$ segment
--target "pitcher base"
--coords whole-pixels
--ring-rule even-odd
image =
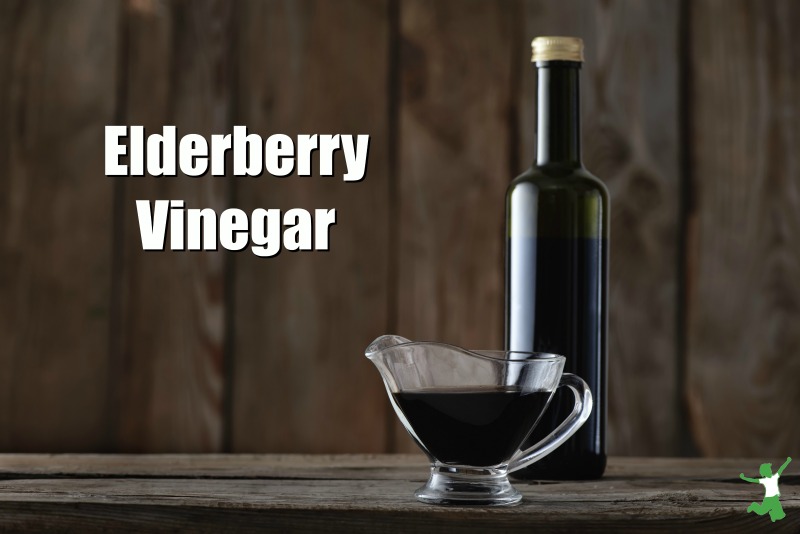
[[[509,506],[521,502],[522,496],[510,483],[505,470],[495,469],[481,469],[444,466],[433,466],[431,470],[431,474],[426,485],[418,489],[415,493],[416,498],[421,502],[429,504],[461,506]]]

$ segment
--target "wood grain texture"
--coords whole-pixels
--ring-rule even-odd
[[[0,449],[38,451],[98,450],[104,448],[106,379],[111,275],[111,182],[103,178],[102,126],[112,120],[115,106],[114,72],[116,63],[118,7],[114,2],[88,0],[64,2],[4,2],[0,8],[0,219]]]
[[[503,317],[504,191],[512,176],[508,154],[510,131],[508,120],[511,94],[511,34],[514,10],[502,3],[474,1],[450,1],[430,2],[411,0],[400,2],[400,84],[398,154],[398,242],[397,333],[414,341],[443,341],[474,349],[497,349],[503,346]],[[416,450],[410,439],[398,426],[397,450]]]
[[[184,199],[188,208],[213,208],[219,213],[227,207],[227,178],[214,177],[192,178],[180,174],[176,177],[121,177],[124,194],[124,234],[119,241],[123,249],[118,317],[119,329],[114,340],[115,373],[118,395],[117,450],[137,452],[179,451],[196,452],[221,450],[223,439],[224,359],[224,252],[172,252],[168,241],[164,252],[143,252],[135,200]],[[160,2],[139,0],[127,2],[127,103],[124,124],[144,125],[148,134],[161,133],[163,125],[177,125],[179,135],[195,133],[207,136],[230,132],[229,102],[231,97],[230,60],[232,8],[229,2],[213,0]]]
[[[800,108],[798,103],[800,58],[795,31],[800,15],[800,5],[792,1],[758,2],[748,1],[726,2],[703,1],[692,3],[691,95],[693,102],[692,214],[689,221],[688,308],[688,394],[692,431],[700,451],[707,455],[775,455],[789,453],[800,445],[800,429],[794,424],[800,401],[797,379],[800,372],[800,285],[797,280],[800,269],[800,163]]]
[[[623,1],[608,2],[575,0],[555,3],[535,0],[525,2],[525,42],[518,43],[522,53],[532,37],[539,35],[576,35],[584,39],[586,60],[581,75],[582,150],[586,167],[605,182],[611,195],[611,229],[609,299],[609,390],[608,449],[611,454],[676,455],[679,414],[676,333],[679,174],[678,129],[678,3],[666,0],[653,2]],[[524,52],[514,69],[525,69],[520,96],[521,122],[520,171],[534,159],[536,74]]]
[[[422,453],[407,454],[191,454],[0,454],[0,479],[77,477],[82,478],[246,478],[347,479],[381,479],[390,480],[417,479],[424,475],[430,463]],[[668,478],[672,480],[705,479],[716,481],[736,481],[738,472],[748,472],[758,467],[764,458],[731,458],[710,460],[693,458],[612,457],[605,476],[611,480],[635,481],[658,478]],[[782,477],[785,482],[794,485],[799,480],[790,467]],[[772,458],[773,465],[780,465],[784,458]],[[521,485],[538,483],[517,481]]]
[[[426,472],[429,465],[426,457],[421,454],[337,454],[333,455],[271,454],[105,454],[101,455],[89,454],[0,454],[0,479],[76,477],[85,478],[113,477],[160,478],[271,478],[372,480],[377,479],[416,479]]]
[[[235,257],[233,451],[314,452],[375,452],[386,450],[387,401],[379,375],[362,353],[368,344],[386,330],[388,287],[388,85],[389,31],[387,2],[382,0],[350,0],[336,3],[319,0],[283,3],[254,1],[241,3],[237,52],[239,73],[236,122],[261,135],[313,133],[370,134],[368,176],[361,182],[343,183],[344,160],[338,152],[333,177],[319,177],[318,156],[314,156],[313,176],[281,179],[266,174],[259,178],[241,178],[236,181],[237,205],[249,212],[256,208],[337,209],[337,225],[331,228],[329,252],[283,252],[272,258],[258,258],[248,250]]]
[[[492,509],[429,506],[414,501],[413,492],[428,475],[420,456],[326,456],[271,455],[199,456],[70,456],[0,455],[0,528],[28,531],[40,529],[94,531],[168,530],[219,531],[279,531],[374,532],[377,524],[384,532],[466,532],[505,531],[514,532],[619,531],[751,532],[760,527],[789,533],[800,527],[800,492],[791,466],[782,478],[781,501],[788,516],[776,525],[745,511],[750,502],[761,499],[762,488],[739,481],[737,473],[755,470],[760,460],[610,459],[607,477],[599,481],[523,483],[514,484],[525,496],[520,506]],[[247,474],[247,464],[264,478],[255,479]]]

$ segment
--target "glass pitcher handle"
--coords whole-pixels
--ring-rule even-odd
[[[512,472],[526,467],[546,456],[554,450],[570,437],[584,424],[591,414],[593,403],[591,392],[585,381],[576,375],[564,373],[561,378],[559,387],[565,386],[571,389],[575,398],[575,404],[571,413],[553,432],[528,449],[520,451],[510,460],[508,472]]]

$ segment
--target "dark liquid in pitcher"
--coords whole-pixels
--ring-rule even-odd
[[[500,386],[491,388],[447,389],[421,389],[392,394],[414,431],[433,456],[443,463],[483,467],[498,465],[511,457],[536,423],[551,397],[551,393],[544,391],[523,391],[517,388]]]

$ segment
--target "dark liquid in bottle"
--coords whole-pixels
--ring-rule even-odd
[[[594,399],[594,407],[591,416],[575,435],[548,456],[529,467],[514,473],[517,478],[539,478],[576,479],[600,477],[605,469],[605,407],[602,401],[606,394],[606,341],[605,337],[606,309],[604,305],[607,281],[602,269],[607,253],[606,239],[590,238],[541,238],[515,238],[510,244],[511,252],[528,260],[509,262],[509,268],[520,268],[526,283],[535,286],[535,299],[508,312],[515,314],[511,322],[514,328],[530,328],[532,346],[529,350],[554,353],[566,356],[564,372],[576,374],[587,382]],[[570,389],[560,388],[536,427],[522,447],[528,447],[543,438],[568,416],[574,405],[574,397]],[[520,281],[520,277],[508,272],[508,279]]]
[[[434,457],[446,464],[487,467],[497,465],[509,459],[514,454],[541,414],[551,396],[551,392],[539,391],[525,391],[512,387],[499,387],[480,389],[422,389],[392,394],[417,435]]]

